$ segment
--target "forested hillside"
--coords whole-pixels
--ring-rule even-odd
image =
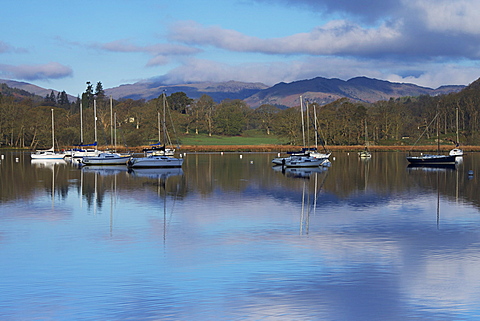
[[[166,97],[166,122],[170,134],[178,136],[180,140],[187,135],[214,135],[237,136],[248,130],[256,129],[266,134],[279,136],[285,144],[302,144],[302,114],[308,130],[306,140],[313,143],[315,139],[314,127],[318,127],[318,137],[328,145],[355,145],[364,143],[366,125],[370,144],[382,145],[412,145],[422,134],[425,141],[433,142],[436,129],[432,122],[438,112],[441,138],[444,142],[456,142],[456,112],[458,108],[459,140],[461,144],[480,145],[479,126],[480,96],[480,79],[460,92],[434,96],[405,97],[372,103],[359,103],[343,98],[322,106],[315,103],[303,102],[303,113],[298,106],[286,109],[280,109],[272,105],[264,105],[252,110],[243,100],[225,100],[217,104],[208,94],[194,100],[181,91]],[[112,140],[111,135],[115,127],[119,145],[138,146],[158,141],[158,118],[163,119],[163,95],[150,101],[129,99],[111,101],[105,94],[101,82],[94,88],[89,82],[82,97],[71,103],[62,94],[50,95],[40,100],[26,95],[21,96],[8,93],[8,88],[3,85],[0,97],[0,140],[3,147],[37,148],[51,146],[51,109],[54,109],[56,138],[59,146],[70,146],[80,143],[80,105],[82,107],[84,143],[94,142],[94,101],[96,102],[98,141],[99,145],[110,144]]]

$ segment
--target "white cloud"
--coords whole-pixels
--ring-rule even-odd
[[[26,49],[22,48],[18,48],[14,47],[7,43],[2,41],[0,41],[0,54],[3,53],[24,53],[28,52]]]
[[[16,66],[3,64],[0,65],[0,74],[7,77],[15,79],[21,79],[30,81],[35,80],[58,79],[67,77],[72,76],[73,72],[71,68],[56,62],[49,62],[51,63],[36,65],[20,65]]]
[[[144,46],[135,45],[126,40],[118,40],[107,43],[99,44],[94,45],[94,47],[113,52],[140,52],[149,53],[155,55],[192,55],[201,52],[201,50],[193,47],[175,44],[156,44],[152,45]]]
[[[182,65],[170,71],[162,77],[162,81],[168,84],[209,81],[226,81],[233,80],[249,82],[261,82],[267,85],[273,85],[279,82],[290,82],[302,79],[308,79],[320,76],[328,78],[339,78],[345,80],[359,76],[364,76],[372,78],[383,79],[395,82],[408,82],[431,88],[436,88],[443,85],[464,85],[470,83],[478,78],[480,74],[480,66],[476,67],[469,66],[461,67],[455,64],[447,65],[439,63],[432,63],[420,66],[424,69],[409,62],[401,63],[394,61],[357,60],[352,58],[311,57],[307,59],[288,62],[254,63],[247,63],[232,65],[206,60],[190,59]]]
[[[480,5],[480,1],[458,0],[405,0],[410,12],[417,12],[416,16],[424,21],[429,30],[437,32],[445,32],[454,34],[463,33],[479,36],[480,34],[480,18],[479,20]]]
[[[343,54],[361,54],[372,53],[391,48],[394,43],[402,41],[402,36],[398,29],[384,24],[376,28],[367,29],[344,20],[334,20],[307,33],[301,33],[282,38],[262,39],[244,35],[236,31],[223,29],[217,26],[206,27],[191,21],[177,23],[171,28],[170,39],[192,45],[212,46],[231,51],[240,52],[246,52],[283,55],[288,54],[326,55]]]

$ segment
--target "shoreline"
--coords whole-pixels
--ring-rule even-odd
[[[277,153],[285,153],[291,151],[300,151],[303,146],[281,145],[183,145],[179,148],[176,148],[176,152],[254,152]],[[374,152],[422,152],[437,153],[437,145],[407,146],[383,146],[377,145],[368,147],[369,151]],[[364,150],[364,145],[352,145],[350,146],[327,146],[327,150],[331,152],[358,152]],[[127,148],[122,146],[117,146],[116,151],[121,152],[127,152],[142,153],[144,148],[148,148],[151,146],[140,146]],[[465,152],[480,152],[480,146],[459,146]],[[454,148],[454,146],[449,144],[450,145],[440,145],[440,152],[447,152]],[[2,150],[21,150],[30,151],[30,149],[24,148],[7,148],[3,147]],[[99,148],[102,150],[116,150],[111,146],[106,145]],[[323,150],[320,146],[318,149]],[[65,150],[69,148],[66,146]]]
[[[280,145],[182,145],[181,147],[176,149],[176,152],[254,152],[277,153],[285,153],[291,151],[298,151],[302,149],[302,146]],[[423,146],[369,146],[368,149],[372,152],[437,152],[437,145],[425,145]],[[328,146],[327,150],[331,152],[358,152],[364,150],[364,145],[354,145],[352,146]],[[480,146],[461,146],[461,149],[465,152],[480,152]],[[455,147],[452,145],[440,145],[440,152],[448,152]],[[131,148],[130,151],[138,152],[142,152],[143,148],[147,148],[148,146],[140,147]],[[323,150],[320,146],[318,149]]]

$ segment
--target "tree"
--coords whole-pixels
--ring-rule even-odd
[[[86,82],[87,86],[86,90],[82,95],[82,100],[83,108],[88,108],[91,106],[93,106],[93,86],[90,81],[88,81]]]
[[[46,95],[45,99],[44,100],[44,105],[49,106],[55,106],[57,101],[56,102],[56,97],[54,92],[52,90],[51,93]]]
[[[240,100],[224,100],[218,107],[215,113],[214,119],[215,123],[215,133],[223,135],[234,136],[241,135],[246,124],[245,108],[248,108],[244,102]]]
[[[299,107],[292,107],[281,111],[276,114],[273,125],[273,129],[277,135],[284,138],[289,144],[293,145],[302,144],[301,129],[301,120]]]
[[[280,109],[274,105],[264,104],[257,108],[254,112],[254,118],[256,118],[258,125],[261,129],[264,129],[267,135],[270,135],[272,127],[273,127],[273,122],[275,118],[275,115],[280,112]]]
[[[65,91],[60,92],[62,93],[59,92],[57,96],[57,104],[63,107],[68,106],[70,103],[68,97],[68,96]]]
[[[167,102],[168,104],[173,110],[181,112],[183,114],[185,114],[187,108],[194,100],[190,98],[183,92],[176,92],[167,97]]]
[[[105,99],[105,94],[102,83],[100,81],[96,83],[95,95],[97,100],[102,101]]]
[[[210,137],[213,133],[214,127],[214,117],[217,106],[214,101],[209,95],[203,94],[194,104],[192,112],[195,124],[195,131],[197,135],[200,130],[205,130]]]

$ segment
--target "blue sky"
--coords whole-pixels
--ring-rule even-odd
[[[67,92],[75,96],[84,91],[88,80],[93,83],[101,81],[105,89],[156,77],[166,84],[206,81],[225,81],[232,80],[264,83],[268,85],[318,77],[349,79],[358,75],[398,82],[408,82],[435,88],[442,85],[467,85],[480,77],[480,2],[475,0],[270,0],[156,1],[152,0],[54,1],[16,0],[2,3],[0,47],[0,78],[29,82],[39,86]]]

